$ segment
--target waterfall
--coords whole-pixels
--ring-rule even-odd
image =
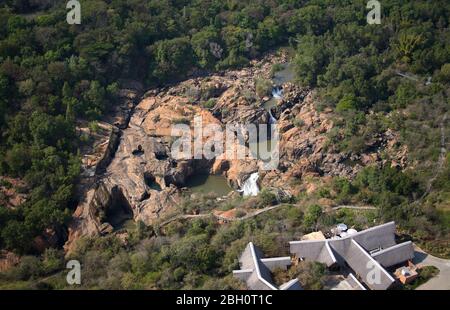
[[[281,88],[277,87],[273,88],[272,92],[272,96],[276,99],[282,99],[282,97],[283,93]]]
[[[242,192],[244,197],[251,196],[257,196],[259,192],[259,188],[257,182],[257,181],[259,178],[259,173],[257,172],[253,173],[250,176],[244,183],[241,190],[238,192]]]
[[[272,95],[275,100],[281,100],[283,92],[281,88],[277,86],[272,89]],[[270,116],[269,123],[270,124],[276,124],[277,122],[277,121],[274,117],[271,110],[272,106],[267,106],[266,108],[268,111]],[[274,105],[275,107],[276,105],[276,101]]]
[[[272,113],[271,109],[269,109],[269,114],[270,118],[269,120],[269,124],[276,124],[277,122],[277,121],[274,117]]]

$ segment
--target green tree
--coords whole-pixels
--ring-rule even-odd
[[[352,110],[356,110],[358,106],[358,103],[355,96],[352,94],[347,94],[339,101],[336,107],[336,111],[339,112],[343,112]]]
[[[196,33],[192,36],[191,41],[192,47],[196,57],[199,64],[202,68],[213,68],[219,58],[220,54],[219,51],[216,52],[213,50],[215,45],[220,46],[220,39],[218,34],[216,30],[212,27],[208,27]]]
[[[24,223],[19,222],[15,220],[10,221],[2,228],[1,235],[5,248],[16,251],[20,253],[24,253],[28,251],[31,247],[31,242],[32,234],[29,227]]]
[[[224,60],[219,63],[219,68],[238,67],[248,63],[247,55],[248,55],[253,43],[251,39],[253,35],[251,31],[243,28],[229,25],[223,28],[221,34],[222,40],[224,41],[228,55]]]
[[[307,34],[311,34],[318,35],[325,33],[328,28],[329,24],[329,18],[327,14],[326,10],[317,5],[308,5],[298,10],[299,19],[304,27],[303,29],[305,29]]]
[[[154,54],[156,61],[156,67],[154,71],[155,76],[161,80],[166,80],[184,75],[190,70],[193,64],[193,53],[189,38],[185,37],[175,38],[175,39],[159,41],[154,47]]]
[[[264,21],[258,24],[258,28],[256,34],[256,41],[259,46],[263,49],[268,49],[268,48],[276,45],[283,40],[283,34],[282,29],[278,22],[276,22],[274,18],[270,17],[266,17]]]
[[[9,172],[13,175],[18,176],[23,176],[30,167],[31,165],[31,159],[29,155],[29,150],[27,146],[23,144],[16,144],[9,150],[8,150],[5,157],[5,161],[9,168]]]
[[[315,86],[317,83],[317,78],[323,71],[329,60],[325,50],[327,50],[324,44],[324,38],[322,37],[304,36],[298,44],[298,51],[294,60],[295,70],[300,83],[305,86]]]
[[[320,216],[322,215],[322,210],[321,206],[317,205],[313,205],[309,206],[306,213],[305,212],[304,221],[304,226],[308,228],[309,229],[315,229],[315,227],[318,221]]]

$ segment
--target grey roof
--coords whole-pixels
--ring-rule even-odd
[[[282,269],[286,270],[289,265],[290,267],[291,263],[291,259],[290,255],[285,257],[265,258],[260,259],[260,262],[264,264],[270,271],[281,268]]]
[[[260,260],[263,255],[259,248],[255,247],[251,241],[246,247],[244,251],[241,256],[240,261],[241,269],[250,269],[253,271],[249,277],[246,281],[249,288],[257,290],[276,290],[277,288],[272,284],[272,280],[270,271],[265,265],[260,262]]]
[[[330,266],[336,263],[343,265],[345,262],[359,275],[369,288],[374,289],[387,289],[395,282],[394,278],[381,266],[387,267],[410,259],[415,255],[411,244],[407,243],[403,244],[395,245],[395,222],[390,222],[338,239],[295,241],[290,242],[290,252],[298,257],[308,260],[318,261]],[[382,249],[371,256],[368,252],[375,249]]]
[[[303,290],[298,279],[293,279],[281,285],[279,289],[282,290]]]
[[[385,224],[374,227],[337,239],[290,241],[290,252],[299,258],[321,262],[329,266],[336,264],[348,264],[368,287],[372,289],[388,289],[395,281],[391,274],[383,268],[392,266],[413,258],[415,253],[411,241],[395,245],[395,222],[390,222]],[[246,282],[249,289],[262,290],[274,290],[278,289],[272,282],[271,271],[277,268],[287,268],[291,262],[289,257],[263,258],[263,254],[251,241],[246,247],[239,260],[241,269],[233,271],[234,276]],[[295,278],[279,287],[284,290],[301,289],[300,283]],[[354,289],[366,289],[353,274],[349,274],[347,280]]]
[[[256,290],[279,290],[273,283],[271,274],[271,270],[279,267],[286,268],[290,263],[290,257],[270,258],[262,258],[263,255],[259,248],[255,247],[251,241],[246,247],[239,259],[241,270],[232,271],[234,276],[246,282],[249,289]],[[288,283],[287,288],[292,289],[301,285],[289,282]]]
[[[396,244],[395,241],[395,233],[396,229],[395,226],[395,222],[390,222],[380,225],[352,234],[348,236],[358,242],[362,247],[368,251],[370,251],[378,248],[382,248],[382,249],[390,247]]]
[[[346,279],[346,281],[350,284],[353,289],[358,290],[366,290],[366,289],[363,284],[361,284],[357,278],[351,273],[350,273]]]
[[[372,257],[379,262],[382,266],[387,267],[393,266],[403,262],[406,260],[410,260],[414,258],[414,250],[413,245],[411,241],[407,241],[382,250],[372,254]]]
[[[326,264],[328,267],[332,265],[337,262],[333,252],[332,252],[330,247],[325,245],[327,245],[326,240],[307,240],[299,242],[290,242],[290,252],[297,255],[297,257],[302,258],[313,261],[318,261]]]
[[[335,255],[331,248],[329,243],[327,242],[323,248],[321,252],[320,257],[323,257],[326,262],[326,264],[331,266],[332,265],[338,262]]]
[[[395,279],[375,260],[353,239],[350,244],[345,253],[343,252],[345,260],[348,264],[361,278],[366,285],[370,288],[376,290],[384,290],[390,287],[395,281]]]

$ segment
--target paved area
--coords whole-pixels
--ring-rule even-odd
[[[337,284],[333,287],[332,286],[331,290],[354,290],[354,288],[346,281],[348,280],[343,280]]]
[[[423,266],[433,266],[437,267],[440,271],[438,275],[428,281],[417,288],[417,290],[450,290],[450,260],[443,259],[435,257],[424,252],[420,248],[416,247],[415,254],[414,263],[419,264]]]

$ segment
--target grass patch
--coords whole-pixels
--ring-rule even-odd
[[[270,96],[273,86],[271,81],[266,79],[261,78],[257,78],[255,83],[256,91],[257,95],[261,98],[265,96]]]
[[[450,241],[447,239],[434,239],[432,240],[418,240],[417,244],[418,243],[421,249],[434,256],[445,259],[450,259],[450,247],[449,249]]]
[[[212,109],[216,104],[217,100],[214,98],[212,98],[202,104],[204,108],[208,109]]]

